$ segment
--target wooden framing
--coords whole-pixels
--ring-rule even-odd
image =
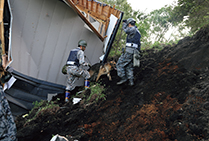
[[[0,37],[2,45],[1,47],[2,49],[2,54],[5,54],[5,50],[4,35],[4,24],[3,20],[4,10],[4,0],[0,0]]]
[[[119,19],[121,11],[120,11],[116,9],[115,10],[115,6],[112,7],[106,4],[99,2],[98,2],[94,0],[65,0],[66,3],[70,5],[73,9],[77,11],[80,16],[93,31],[97,34],[102,41],[103,41],[106,36],[105,35],[106,32],[109,24],[109,19],[111,14],[112,14]],[[99,22],[100,23],[99,28],[97,31],[91,24],[89,20],[88,15],[88,14],[93,18]],[[82,14],[80,15],[81,11],[87,14],[84,15],[87,15],[86,17]]]

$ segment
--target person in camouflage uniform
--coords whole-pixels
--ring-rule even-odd
[[[10,109],[9,104],[7,100],[3,91],[2,86],[0,86],[0,122],[1,120],[0,125],[0,140],[3,141],[16,141],[16,126]]]
[[[2,85],[5,80],[3,80],[5,76],[4,77],[5,65],[6,64],[2,63],[2,66],[0,66],[1,76],[0,96],[0,140],[3,141],[16,141],[16,132],[17,132],[15,123],[11,112],[9,104],[5,96]],[[2,57],[2,62],[7,62],[5,61],[5,57]]]
[[[83,77],[85,78],[85,88],[88,89],[89,87],[89,81],[90,75],[88,71],[84,69],[83,70],[83,66],[90,66],[90,64],[86,63],[84,59],[84,52],[86,48],[87,44],[88,43],[84,40],[80,40],[78,43],[78,47],[70,51],[70,53],[67,62],[67,76],[68,74],[66,90],[65,95],[65,102],[69,102],[68,101],[70,97],[70,91],[72,91],[75,87],[74,83],[75,83],[78,78],[82,76]]]
[[[140,41],[141,35],[136,26],[135,25],[136,21],[132,18],[130,18],[126,20],[123,20],[123,24],[122,27],[125,32],[127,35],[126,42],[126,46],[116,65],[117,71],[118,76],[122,79],[118,82],[116,83],[119,85],[125,83],[128,79],[129,81],[129,85],[132,86],[134,85],[134,75],[133,57],[134,51],[137,50],[139,51],[140,49],[140,45],[141,45]]]

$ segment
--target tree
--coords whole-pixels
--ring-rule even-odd
[[[167,7],[164,7],[158,10],[156,10],[152,11],[149,15],[149,21],[152,27],[150,35],[154,34],[155,36],[155,41],[162,42],[165,40],[165,35],[166,33],[172,25],[170,21],[168,20],[170,17],[170,15],[172,7],[171,6]]]
[[[127,19],[131,17],[135,19],[136,21],[136,25],[138,28],[142,36],[141,40],[142,44],[142,48],[146,48],[151,47],[153,42],[164,42],[162,43],[168,42],[170,43],[174,42],[180,38],[181,38],[188,35],[188,31],[187,33],[183,32],[186,27],[183,21],[184,18],[186,14],[185,10],[186,11],[187,11],[192,7],[185,1],[190,1],[188,0],[178,0],[183,2],[179,5],[175,6],[174,5],[166,6],[160,9],[156,10],[153,11],[148,14],[142,12],[138,10],[138,11],[133,10],[129,3],[125,0],[99,0],[101,1],[108,4],[113,5],[111,6],[115,5],[115,8],[123,12],[124,12],[124,14],[123,19]],[[122,24],[121,24],[118,31],[112,46],[111,55],[121,54],[120,50],[125,46],[126,36],[126,35],[122,28]],[[172,30],[172,31],[169,38],[166,37],[167,32]],[[180,5],[187,8],[185,8],[179,9]],[[195,5],[190,4],[194,7],[195,10]],[[201,1],[205,1],[203,0],[198,0]],[[189,6],[185,6],[188,4]]]
[[[208,13],[209,1],[207,0],[178,0],[178,4],[177,5],[173,10],[173,12],[171,16],[170,20],[173,21],[173,24],[178,24],[182,22],[186,22],[185,23],[187,27],[191,27],[191,31],[194,32],[196,31],[202,27],[209,24],[209,11]]]

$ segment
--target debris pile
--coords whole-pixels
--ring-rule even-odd
[[[164,141],[177,140],[175,141],[190,140],[196,141],[205,140],[209,140],[209,127],[208,123],[209,111],[209,69],[209,27],[205,27],[200,30],[192,37],[186,37],[178,42],[178,44],[171,46],[167,46],[162,50],[158,52],[154,49],[143,51],[141,59],[141,66],[135,69],[135,84],[132,88],[126,84],[117,87],[116,83],[119,79],[115,70],[111,72],[112,80],[110,82],[106,76],[102,76],[100,79],[105,88],[106,100],[88,105],[84,105],[80,103],[74,105],[71,103],[64,103],[64,94],[60,96],[60,101],[54,101],[61,107],[38,115],[30,121],[28,121],[29,117],[24,118],[21,116],[17,117],[16,121],[18,133],[17,136],[20,141],[49,141],[54,135],[58,134],[66,137],[69,141],[73,140],[86,141],[108,141],[112,140],[119,141],[133,140],[140,141]]]

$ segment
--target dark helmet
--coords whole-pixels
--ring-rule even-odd
[[[128,18],[127,21],[128,25],[130,23],[131,24],[135,24],[137,22],[132,18]]]
[[[86,47],[87,46],[87,42],[84,40],[80,40],[78,43],[78,45]]]

